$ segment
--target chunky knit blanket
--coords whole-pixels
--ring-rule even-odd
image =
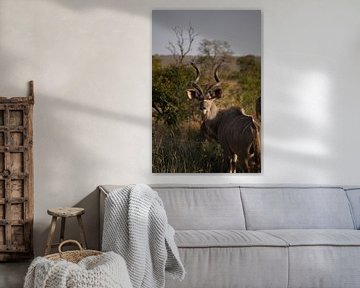
[[[44,257],[39,257],[35,258],[28,269],[25,279],[24,288],[86,288],[90,287],[105,288],[132,288],[125,261],[121,256],[111,252],[100,255],[87,257],[83,259],[77,264],[63,260],[58,261],[50,260]]]
[[[126,261],[131,281],[134,288],[161,288],[165,286],[165,271],[170,274],[173,278],[181,280],[184,278],[185,272],[179,256],[178,249],[174,241],[174,229],[168,224],[166,213],[164,209],[162,201],[156,191],[152,190],[149,186],[142,184],[128,186],[127,187],[111,192],[105,201],[105,207],[104,224],[102,246],[102,251],[113,251],[121,255]]]

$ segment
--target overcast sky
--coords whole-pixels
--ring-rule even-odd
[[[251,54],[261,56],[261,10],[154,10],[152,14],[152,53],[164,55],[171,54],[167,48],[169,40],[175,43],[176,39],[171,27],[180,26],[184,28],[188,27],[190,22],[198,34],[196,42],[191,52],[192,55],[198,54],[198,44],[204,38],[211,40],[216,40],[227,41],[230,45],[235,55],[246,55]]]

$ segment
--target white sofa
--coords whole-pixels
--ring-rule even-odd
[[[248,186],[236,185],[220,186],[198,185],[150,185],[158,192],[164,203],[169,222],[176,230],[176,239],[187,274],[184,282],[177,282],[170,279],[166,282],[166,288],[225,288],[229,287],[290,288],[339,288],[344,287],[351,288],[360,287],[360,230],[360,188],[292,186]],[[104,198],[117,186],[100,186],[101,197],[100,208],[102,218]]]

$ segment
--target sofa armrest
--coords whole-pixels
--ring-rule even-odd
[[[99,250],[101,250],[102,242],[103,225],[104,219],[104,210],[105,200],[108,195],[108,191],[107,193],[102,186],[99,186],[99,225]]]

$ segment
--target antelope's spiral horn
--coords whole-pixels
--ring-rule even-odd
[[[214,77],[217,83],[218,82],[219,84],[220,81],[218,71],[222,63],[221,63],[217,65],[214,71]]]
[[[191,62],[191,65],[195,68],[196,72],[197,73],[196,78],[194,82],[195,83],[197,83],[199,81],[200,77],[200,70],[199,69],[194,62]]]

